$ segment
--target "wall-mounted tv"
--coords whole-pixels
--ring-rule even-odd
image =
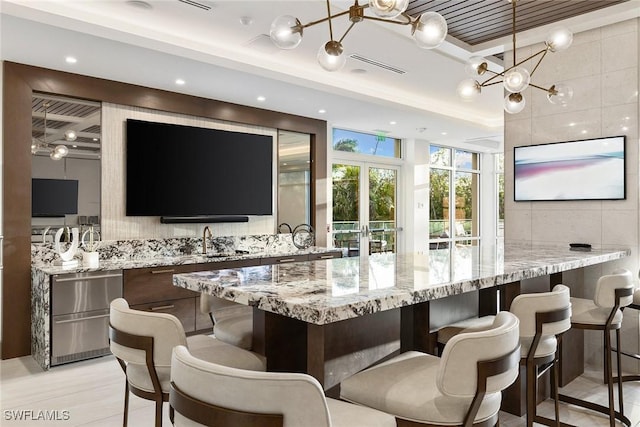
[[[126,123],[126,216],[174,216],[183,217],[217,215],[273,215],[273,138],[269,136],[128,119]]]
[[[34,178],[32,181],[32,217],[62,217],[68,214],[78,214],[78,180],[48,179],[42,179]]]
[[[601,138],[518,147],[514,147],[514,201],[601,200],[620,200],[626,198],[625,165],[625,136]]]

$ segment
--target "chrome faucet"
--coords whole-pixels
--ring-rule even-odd
[[[206,254],[207,252],[207,240],[206,242],[207,235],[208,233],[208,237],[212,237],[212,234],[210,229],[209,226],[205,226],[203,231],[202,254]]]

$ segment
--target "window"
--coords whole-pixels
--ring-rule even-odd
[[[430,249],[447,249],[452,243],[466,245],[475,244],[480,235],[479,224],[479,182],[480,178],[479,161],[479,154],[467,151],[438,146],[430,146],[430,204],[429,233]]]
[[[372,155],[376,156],[396,158],[401,158],[401,139],[387,137],[386,134],[382,133],[375,135],[340,129],[333,129],[333,150],[338,151]]]

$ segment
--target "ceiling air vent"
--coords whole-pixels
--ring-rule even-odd
[[[406,71],[400,69],[366,57],[362,56],[358,54],[350,54],[350,58],[366,63],[370,65],[378,67],[401,75],[406,73]]]
[[[208,11],[212,9],[212,7],[208,5],[191,0],[178,0],[178,1],[192,6],[197,7],[206,11]]]

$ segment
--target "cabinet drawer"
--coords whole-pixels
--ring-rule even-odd
[[[166,313],[176,316],[181,322],[186,333],[195,331],[196,301],[196,297],[182,299],[162,301],[152,303],[135,305],[130,307],[137,310],[146,311],[157,313]]]
[[[123,289],[124,298],[132,305],[183,298],[195,297],[196,293],[186,289],[175,287],[173,284],[173,274],[190,271],[192,271],[193,266],[168,266],[164,267],[145,268],[124,270],[124,284]]]
[[[332,252],[323,253],[319,253],[309,254],[309,260],[312,261],[327,259],[340,258],[342,258],[342,252],[340,251],[330,251]]]
[[[307,254],[303,255],[295,255],[287,256],[273,257],[261,258],[261,265],[277,264],[281,264],[295,262],[308,261],[309,258]]]

